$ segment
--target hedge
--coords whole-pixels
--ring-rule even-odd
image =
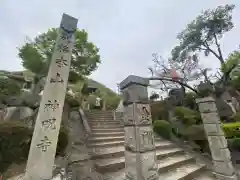
[[[175,115],[184,125],[188,126],[201,123],[201,117],[199,112],[198,114],[198,112],[182,106],[180,107],[176,107],[175,110]]]
[[[20,122],[16,121],[12,121],[10,122],[6,122],[0,123],[0,172],[5,172],[11,164],[20,164],[26,161],[28,157],[29,147],[30,149],[31,140],[33,132],[33,130],[29,128],[24,124]],[[64,152],[66,147],[68,143],[68,133],[66,129],[62,127],[60,131],[58,144],[57,149],[57,155],[64,155]]]
[[[169,139],[170,139],[172,132],[172,128],[171,124],[167,121],[163,120],[156,120],[155,122],[154,120],[153,127],[154,132],[155,132],[164,138]]]
[[[235,122],[233,123],[226,123],[222,125],[224,126],[222,126],[225,133],[226,138],[234,138],[239,137],[240,139],[240,122]]]

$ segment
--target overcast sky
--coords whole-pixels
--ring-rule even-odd
[[[26,36],[33,38],[39,33],[47,31],[48,28],[54,27],[58,27],[61,19],[62,13],[66,13],[79,19],[78,27],[82,29],[86,29],[89,34],[89,40],[95,43],[100,49],[100,53],[102,62],[98,69],[90,76],[95,80],[99,81],[114,90],[118,90],[116,83],[120,82],[130,74],[145,76],[151,75],[148,72],[147,67],[151,65],[152,53],[156,52],[166,56],[170,52],[172,47],[177,43],[176,38],[177,33],[181,31],[187,23],[194,19],[202,10],[209,8],[213,8],[219,5],[223,5],[227,3],[236,5],[233,16],[235,27],[232,31],[224,36],[222,43],[225,57],[240,44],[240,0],[234,0],[156,0],[68,0],[0,0],[0,7],[1,26],[0,31],[0,52],[1,56],[0,61],[1,69],[8,70],[22,70],[21,61],[17,56],[17,47],[23,43]],[[212,57],[203,60],[206,67],[216,67],[220,64]]]

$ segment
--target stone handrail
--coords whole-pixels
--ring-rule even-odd
[[[91,135],[92,131],[91,133],[91,129],[89,125],[88,120],[84,112],[80,107],[78,110],[80,116],[82,120],[83,125],[88,135]]]

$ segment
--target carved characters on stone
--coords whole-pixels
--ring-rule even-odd
[[[139,123],[137,124],[150,124],[151,122],[151,117],[150,108],[149,104],[136,104],[137,107],[136,110],[137,108],[136,113],[138,114],[138,118],[140,119],[138,119]]]
[[[63,59],[62,55],[61,57],[56,59],[55,62],[59,68],[61,68],[65,66],[68,66],[67,61],[68,60]]]
[[[58,127],[60,127],[64,101],[66,93],[68,77],[69,77],[70,66],[71,62],[72,50],[74,46],[74,34],[76,30],[77,26],[77,19],[65,14],[63,14],[61,23],[58,31],[58,35],[51,61],[47,78],[42,96],[42,102],[41,102],[36,121],[27,164],[26,169],[26,177],[32,177],[34,180],[43,178],[46,179],[52,179],[53,165],[56,153],[56,147],[58,139],[59,131]],[[58,84],[61,84],[61,88],[58,88]],[[44,155],[38,154],[40,153],[44,153]],[[37,167],[33,167],[34,164]],[[25,179],[29,180],[29,178]]]
[[[154,138],[154,134],[151,128],[152,127],[147,126],[149,127],[139,127],[140,143],[140,151],[143,151],[155,149]]]
[[[58,44],[57,46],[57,50],[60,52],[67,53],[70,51],[68,45],[66,44]]]
[[[56,118],[48,118],[50,119],[42,120],[42,126],[45,130],[49,129],[54,130],[56,129],[55,121],[56,123]]]
[[[70,33],[63,31],[61,35],[60,34],[60,39],[62,40],[66,40],[69,44],[71,41],[72,37],[72,33]]]
[[[59,107],[59,104],[57,100],[48,100],[46,104],[45,102],[44,109],[44,110],[48,111],[50,108],[53,112],[54,111]]]
[[[48,138],[47,136],[43,136],[45,137],[39,141],[41,142],[37,144],[37,148],[41,149],[42,152],[46,152],[48,148],[52,143],[51,142]]]
[[[61,77],[60,73],[57,72],[55,77],[50,79],[50,83],[63,83],[64,82],[62,78]]]

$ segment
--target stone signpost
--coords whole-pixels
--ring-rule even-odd
[[[24,180],[44,180],[52,178],[52,173],[55,157],[58,138],[61,122],[64,103],[70,68],[71,58],[72,52],[74,45],[74,35],[77,28],[77,19],[63,13],[62,19],[58,33],[58,36],[52,58],[42,97],[33,135],[30,149]]]
[[[221,126],[220,118],[218,114],[216,106],[215,101],[212,97],[205,97],[207,98],[196,99],[196,101],[199,107],[199,110],[201,114],[206,135],[209,143],[209,147],[211,151],[212,158],[214,170],[214,175],[220,180],[237,180],[237,177],[231,160],[231,156],[228,147],[227,141]]]
[[[130,75],[125,80],[120,83],[120,87],[123,95],[124,115],[125,146],[125,179],[134,180],[154,180],[158,179],[158,167],[156,157],[156,150],[155,145],[154,134],[152,128],[152,121],[151,117],[150,106],[148,103],[148,96],[147,87],[149,84],[149,80],[141,77]]]

